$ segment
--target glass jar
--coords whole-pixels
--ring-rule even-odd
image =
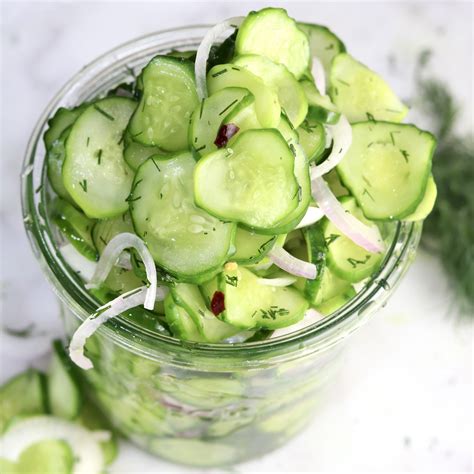
[[[147,330],[122,317],[115,318],[100,328],[86,345],[87,354],[94,361],[94,369],[82,372],[86,386],[118,430],[138,445],[168,460],[198,466],[228,465],[264,454],[283,444],[306,425],[323,399],[324,388],[335,372],[343,341],[383,306],[414,258],[422,227],[416,223],[393,224],[393,237],[380,271],[361,287],[356,296],[335,313],[297,332],[261,342],[226,344],[206,344],[185,342]],[[208,27],[193,26],[154,33],[125,44],[105,54],[84,68],[65,85],[43,112],[29,142],[22,174],[23,216],[26,230],[37,259],[60,300],[66,331],[69,336],[84,319],[97,308],[97,301],[86,292],[78,277],[65,262],[58,248],[50,221],[48,203],[51,192],[47,183],[42,138],[48,120],[59,106],[71,107],[100,95],[133,76],[153,56],[174,50],[196,49]]]

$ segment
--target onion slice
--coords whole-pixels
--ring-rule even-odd
[[[332,192],[322,177],[317,177],[312,179],[311,187],[312,189],[312,195],[326,216],[334,225],[338,230],[358,245],[370,252],[374,253],[383,251],[385,247],[379,231],[376,226],[368,226],[349,213],[344,208]]]
[[[143,306],[147,309],[153,309],[156,298],[157,286],[157,274],[155,264],[152,256],[145,243],[139,237],[134,234],[125,232],[117,235],[112,238],[104,249],[89,284],[86,285],[86,288],[95,288],[104,282],[119,257],[124,250],[128,248],[133,248],[137,250],[141,257],[145,266],[147,278],[150,283]]]
[[[279,246],[271,250],[268,254],[268,256],[275,265],[289,273],[296,276],[308,279],[315,279],[317,275],[317,270],[315,265],[311,263],[298,259]]]
[[[319,208],[314,206],[309,206],[305,215],[300,222],[294,229],[298,229],[309,226],[317,222],[325,216],[324,212]]]
[[[326,96],[326,80],[324,68],[321,62],[317,57],[313,57],[312,60],[313,63],[311,71],[315,81],[316,86],[321,95]]]
[[[0,451],[2,456],[13,462],[17,461],[22,451],[32,445],[45,440],[63,440],[67,442],[73,451],[75,459],[73,474],[98,474],[103,471],[105,463],[100,442],[109,440],[111,435],[109,431],[90,431],[79,424],[64,420],[60,418],[48,415],[39,415],[20,420],[11,426],[0,439]]]
[[[331,151],[327,159],[321,163],[311,168],[311,177],[316,178],[322,176],[327,173],[340,163],[352,144],[352,129],[350,123],[344,115],[341,115],[337,123],[333,125],[327,125],[326,128],[331,136],[333,142]]]
[[[296,278],[292,277],[279,277],[277,278],[258,278],[257,281],[260,285],[272,286],[277,287],[284,287],[289,286],[296,282]]]
[[[91,360],[84,355],[84,348],[86,341],[103,323],[127,310],[144,304],[147,297],[147,286],[143,286],[123,294],[106,304],[98,308],[98,310],[87,318],[74,333],[69,346],[69,354],[72,361],[81,368],[85,370],[93,368]],[[168,292],[168,288],[160,286],[156,290],[156,300],[163,300]]]
[[[227,19],[222,22],[217,24],[208,30],[200,44],[197,51],[195,63],[195,70],[196,86],[199,99],[202,100],[207,97],[206,73],[209,54],[212,46],[221,35],[228,30],[237,28],[243,22],[244,16],[240,16]]]

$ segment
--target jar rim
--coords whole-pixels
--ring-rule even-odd
[[[163,30],[142,36],[122,44],[103,54],[83,68],[70,79],[51,100],[39,118],[28,143],[21,176],[23,220],[31,246],[47,278],[62,301],[82,320],[88,317],[97,307],[97,303],[79,282],[77,275],[68,267],[55,244],[49,219],[45,210],[47,191],[45,186],[46,170],[41,141],[48,120],[59,106],[73,106],[79,99],[75,94],[86,93],[88,84],[122,63],[126,66],[133,58],[151,56],[163,50],[194,46],[199,43],[208,26],[204,25],[195,25]],[[154,358],[166,348],[171,351],[190,350],[197,355],[210,356],[234,355],[239,352],[258,354],[294,346],[298,347],[311,346],[313,351],[321,351],[333,346],[366,321],[378,309],[384,305],[412,261],[421,235],[421,223],[398,222],[392,241],[379,270],[364,285],[350,301],[330,315],[300,330],[278,337],[255,342],[233,343],[206,343],[188,342],[147,330],[120,316],[112,319],[98,329],[99,333],[149,358]],[[143,344],[141,348],[136,346],[137,340]]]

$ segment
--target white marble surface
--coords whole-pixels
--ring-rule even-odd
[[[473,445],[473,354],[472,323],[456,318],[446,280],[436,259],[422,252],[388,306],[352,338],[342,372],[327,408],[306,431],[278,452],[235,468],[234,472],[394,472],[471,472]],[[0,299],[2,318],[9,326],[20,328],[33,321],[39,328],[54,332],[58,324],[57,308],[53,294],[44,280],[23,235],[19,199],[19,170],[28,135],[41,111],[61,85],[83,65],[117,44],[151,31],[186,24],[214,22],[264,5],[256,2],[132,2],[105,2],[31,3],[2,1],[1,74],[1,212]],[[451,84],[465,107],[463,129],[472,129],[472,3],[407,2],[399,3],[365,2],[285,2],[285,6],[295,18],[327,24],[343,37],[351,53],[386,76],[403,98],[411,92],[411,68],[415,57],[425,47],[435,51],[432,70]],[[124,442],[119,459],[110,469],[111,473],[188,472],[184,468],[171,465],[150,457]],[[44,363],[30,360],[18,349],[7,354],[0,352],[0,382],[29,365]],[[396,69],[389,68],[388,54],[396,55]]]

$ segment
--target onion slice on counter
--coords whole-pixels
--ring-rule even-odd
[[[323,218],[325,214],[324,213],[320,208],[314,206],[309,206],[305,215],[295,229],[298,229],[309,226],[317,222],[322,218]]]
[[[278,287],[284,287],[289,286],[296,282],[296,278],[292,277],[279,277],[277,278],[258,278],[257,282],[261,285],[271,286]]]
[[[316,266],[314,264],[298,259],[282,248],[280,247],[275,247],[268,254],[268,256],[273,263],[290,274],[308,279],[315,279],[317,274]]]
[[[197,51],[195,63],[195,70],[196,86],[199,99],[202,100],[207,97],[206,73],[209,54],[212,46],[221,35],[228,30],[237,28],[243,21],[244,17],[240,16],[227,19],[222,22],[217,24],[208,30],[200,44]]]
[[[385,246],[377,226],[372,227],[365,224],[344,209],[344,208],[332,192],[322,177],[317,177],[312,179],[311,187],[313,197],[326,216],[334,225],[338,230],[358,245],[370,252],[382,252]]]
[[[150,284],[147,290],[146,298],[144,302],[144,308],[152,310],[156,299],[157,285],[157,274],[155,264],[151,254],[143,240],[134,234],[125,232],[117,235],[111,239],[103,251],[89,284],[86,285],[86,288],[93,288],[97,287],[104,282],[119,257],[125,249],[132,248],[136,249],[142,259],[145,266],[147,278]]]
[[[312,60],[313,63],[311,71],[315,81],[316,86],[321,95],[326,96],[326,80],[324,68],[321,62],[317,57],[313,57]]]
[[[142,286],[123,294],[99,308],[83,322],[75,332],[71,340],[69,348],[69,354],[72,361],[81,368],[85,370],[93,368],[91,360],[84,355],[84,347],[87,339],[103,324],[110,319],[130,309],[144,304],[147,297],[147,286]],[[156,300],[162,301],[168,292],[168,288],[159,286],[156,290]]]
[[[332,145],[332,149],[327,159],[315,166],[311,170],[311,177],[316,178],[322,176],[327,173],[340,163],[352,144],[352,129],[350,123],[344,115],[341,115],[337,123],[333,125],[328,125],[325,127],[331,136],[333,141]]]
[[[5,458],[13,462],[17,461],[22,451],[32,445],[45,440],[63,440],[67,442],[73,451],[75,460],[73,474],[93,474],[103,472],[105,463],[101,447],[99,443],[110,439],[111,433],[107,431],[92,431],[80,425],[80,424],[49,415],[40,415],[18,420],[0,438],[0,451]]]

